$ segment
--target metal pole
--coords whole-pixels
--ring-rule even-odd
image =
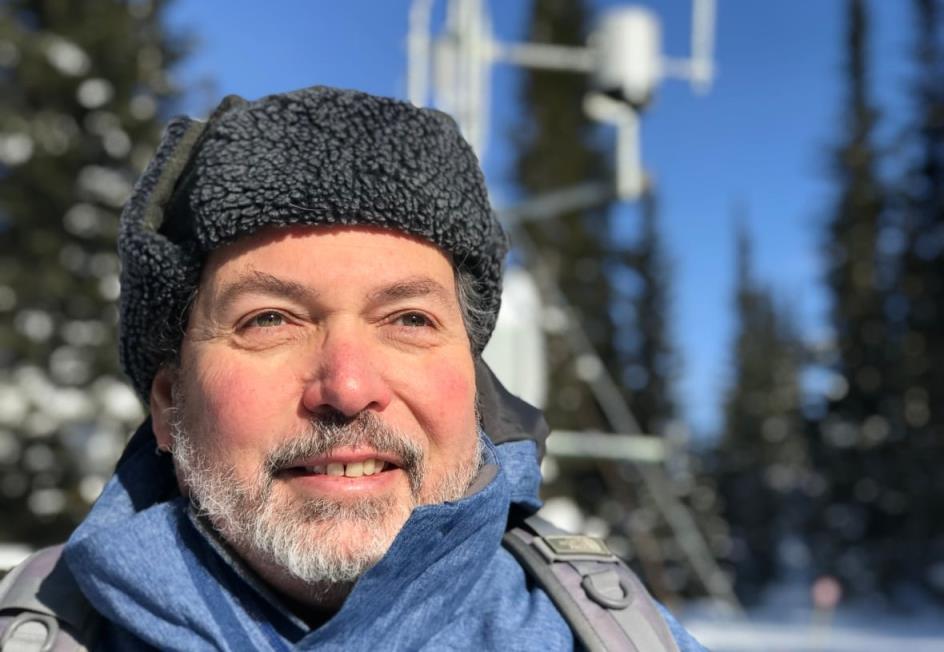
[[[691,61],[691,76],[693,89],[699,93],[706,93],[711,85],[714,74],[712,62],[713,58],[716,9],[715,0],[694,0],[692,18]]]
[[[547,441],[547,454],[557,457],[643,463],[657,463],[666,461],[667,447],[663,438],[650,435],[636,434],[620,434],[585,431],[571,431],[553,430]]]
[[[508,44],[492,43],[491,55],[494,60],[502,61],[516,65],[532,68],[585,73],[593,73],[595,66],[595,58],[593,50],[588,48],[529,43],[514,43]]]
[[[623,110],[617,132],[617,192],[620,198],[627,199],[636,199],[643,193],[644,175],[640,158],[640,139],[639,118],[637,112],[628,105],[623,105]]]
[[[409,15],[408,54],[408,98],[415,106],[424,106],[426,102],[428,93],[428,73],[430,62],[429,52],[430,46],[430,19],[432,7],[434,0],[413,0]]]
[[[510,224],[521,222],[528,222],[552,219],[567,213],[580,210],[590,206],[604,205],[614,197],[614,190],[612,184],[600,182],[588,182],[560,190],[547,192],[539,197],[528,199],[510,208],[503,210],[501,216],[503,223]]]

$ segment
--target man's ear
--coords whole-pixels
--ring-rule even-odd
[[[170,408],[174,407],[173,400],[173,393],[174,371],[168,367],[162,366],[158,371],[153,380],[149,399],[149,405],[152,422],[152,426],[159,449],[166,451],[172,450],[173,438],[170,423]]]

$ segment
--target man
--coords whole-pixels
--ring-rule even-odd
[[[575,631],[560,608],[501,543],[511,516],[537,511],[537,445],[523,429],[509,428],[514,412],[479,359],[497,318],[505,238],[490,209],[478,163],[451,119],[440,113],[356,92],[314,88],[248,102],[228,97],[205,123],[176,119],[123,213],[119,246],[123,267],[121,309],[121,360],[139,395],[150,405],[150,418],[134,436],[99,501],[65,546],[58,572],[66,570],[95,614],[94,646],[109,649],[573,649]],[[659,650],[674,645],[660,616],[636,624]],[[701,648],[663,611],[680,649]],[[633,597],[621,582],[616,597]]]

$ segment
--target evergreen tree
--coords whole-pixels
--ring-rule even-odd
[[[736,328],[733,349],[733,377],[725,399],[724,427],[719,454],[719,482],[732,540],[731,558],[736,572],[736,590],[745,598],[754,597],[777,573],[777,548],[784,535],[790,498],[797,490],[805,462],[799,395],[800,346],[792,324],[769,291],[758,284],[751,269],[751,243],[742,225],[737,236],[737,283],[735,296]]]
[[[915,0],[916,35],[915,58],[916,79],[913,88],[913,116],[907,128],[908,145],[905,176],[901,183],[901,218],[898,225],[904,233],[905,248],[902,256],[899,295],[891,304],[893,322],[898,329],[901,369],[899,395],[903,398],[900,417],[906,437],[904,443],[896,446],[896,460],[900,475],[893,496],[908,496],[908,522],[899,535],[902,562],[908,577],[927,583],[927,568],[944,561],[944,483],[939,469],[944,460],[944,374],[940,362],[944,357],[944,81],[944,46],[941,42],[944,11],[939,0]],[[929,586],[944,595],[944,583]],[[889,506],[899,508],[893,499]]]
[[[828,229],[828,282],[833,301],[832,320],[837,342],[835,369],[841,378],[839,390],[829,404],[828,415],[818,424],[815,450],[816,466],[826,485],[812,546],[821,571],[838,575],[852,591],[867,592],[880,588],[887,592],[901,579],[908,563],[899,552],[907,548],[908,523],[916,523],[905,496],[910,480],[899,465],[911,447],[902,424],[901,369],[897,358],[904,338],[894,316],[901,306],[899,263],[888,250],[879,247],[883,233],[886,243],[896,225],[890,214],[887,188],[879,176],[879,157],[874,140],[878,114],[870,99],[868,57],[868,8],[862,0],[849,0],[847,7],[846,76],[847,96],[842,124],[845,133],[834,154],[834,176],[839,190]]]
[[[516,151],[515,174],[519,186],[529,196],[538,196],[591,181],[608,179],[606,156],[594,140],[594,125],[582,109],[583,98],[589,89],[587,75],[528,69],[523,75],[521,97],[523,117],[512,136]],[[608,230],[606,206],[557,216],[527,227],[551,274],[580,320],[593,345],[604,360],[612,361],[613,332],[608,317],[612,289],[604,272],[607,252]],[[608,430],[608,425],[585,383],[578,377],[574,357],[564,337],[551,335],[548,348],[550,377],[547,410],[549,422],[556,428]],[[532,5],[527,38],[533,42],[578,46],[585,44],[589,28],[589,10],[585,0],[535,0]]]
[[[627,390],[627,401],[644,433],[661,435],[667,426],[676,416],[673,386],[678,364],[676,352],[672,344],[669,330],[671,270],[659,229],[658,197],[650,186],[640,200],[640,233],[634,246],[629,250],[612,252],[612,256],[625,261],[619,272],[631,274],[635,281],[616,288],[613,332],[619,333],[618,344],[621,372],[619,376]],[[622,300],[630,309],[626,320],[619,307]]]
[[[848,0],[847,104],[843,118],[846,132],[835,153],[834,176],[839,187],[839,195],[828,227],[827,246],[827,282],[833,298],[832,319],[838,346],[837,370],[845,381],[847,390],[836,409],[842,418],[858,425],[868,417],[885,413],[882,403],[885,393],[883,373],[887,368],[885,344],[887,340],[879,280],[877,244],[884,206],[884,192],[877,173],[877,156],[873,140],[878,114],[870,99],[867,59],[868,20],[863,0]]]
[[[176,92],[168,73],[184,53],[186,43],[166,31],[162,20],[168,3],[163,0],[7,0],[0,10],[0,370],[0,539],[45,543],[62,539],[94,498],[130,427],[142,416],[132,392],[120,381],[116,356],[118,264],[115,248],[119,209],[151,154]]]

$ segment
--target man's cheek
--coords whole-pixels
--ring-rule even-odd
[[[438,423],[442,424],[457,422],[455,427],[465,427],[464,421],[474,414],[474,401],[475,397],[474,376],[471,364],[456,363],[455,361],[438,361],[428,367],[425,375],[426,387],[417,391],[422,391]]]
[[[233,363],[208,366],[198,380],[198,399],[191,407],[204,425],[204,431],[219,442],[224,439],[227,446],[241,447],[252,444],[261,434],[260,425],[271,421],[270,414],[275,393],[282,388],[257,369],[245,369]]]

